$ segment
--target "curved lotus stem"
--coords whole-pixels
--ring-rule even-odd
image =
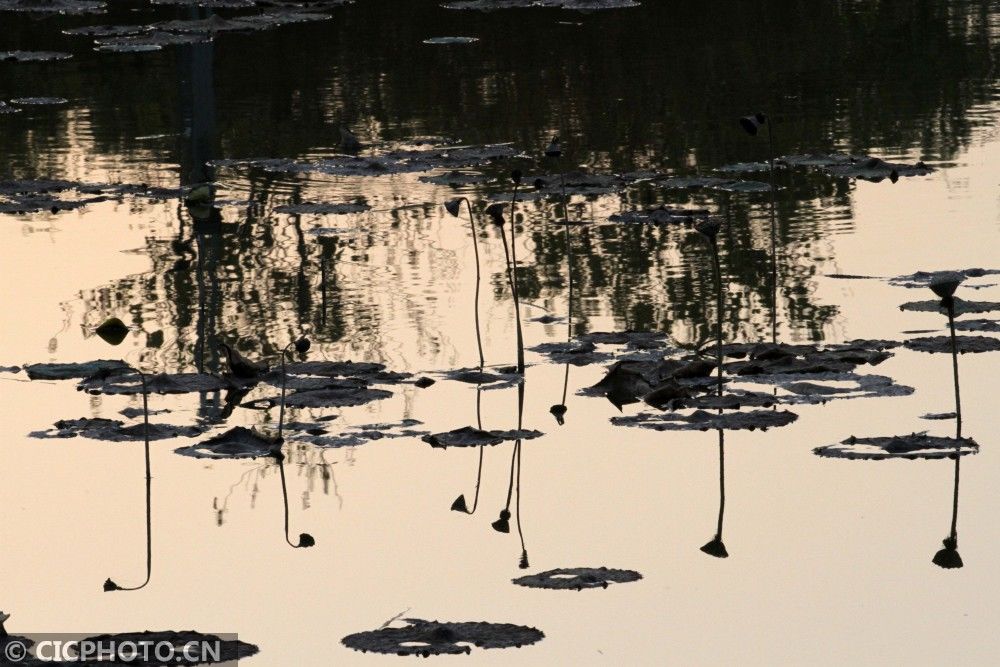
[[[773,122],[767,122],[768,132],[769,158],[770,212],[771,260],[771,315],[772,343],[777,344],[777,300],[778,282],[777,259],[776,255],[777,251],[776,193],[775,189],[774,168]]]
[[[511,237],[510,258],[510,279],[515,310],[516,322],[517,350],[517,372],[523,376],[525,370],[523,337],[521,323],[518,291],[517,286],[516,232],[515,208],[519,183],[515,180],[511,204]],[[501,227],[501,235],[504,235]]]
[[[958,365],[958,349],[954,321],[955,314],[954,299],[950,294],[942,299],[947,308],[951,341],[955,400],[956,422],[956,441],[952,512],[952,516],[949,537],[944,540],[944,548],[935,554],[932,562],[942,567],[949,568],[963,567],[963,562],[957,550],[958,539],[957,526],[959,502],[962,420]]]
[[[483,467],[485,445],[479,446],[479,457],[477,469],[477,474],[473,504],[471,511],[467,506],[464,494],[458,496],[451,506],[451,510],[462,512],[470,515],[474,514],[477,508],[479,499]],[[482,431],[481,406],[481,386],[477,385],[476,403],[477,427]]]
[[[286,372],[286,356],[292,346],[301,354],[305,354],[309,349],[311,344],[308,338],[304,337],[300,338],[286,345],[281,352],[281,390],[278,433],[277,440],[279,445],[283,440],[283,429],[285,408],[286,388],[287,375]]]
[[[282,490],[284,514],[284,536],[287,543],[293,548],[307,548],[315,545],[315,540],[309,533],[303,533],[300,534],[298,543],[293,543],[290,538],[289,529],[289,508],[287,486],[284,468],[285,455],[279,450],[271,454],[278,460]]]
[[[148,391],[146,375],[140,370],[129,366],[130,371],[137,373],[140,377],[143,389],[144,440],[145,485],[146,521],[146,578],[142,584],[134,587],[121,587],[110,578],[106,579],[103,586],[105,592],[118,591],[131,591],[141,589],[148,585],[151,579],[152,562],[151,509],[151,472],[149,430]]]
[[[728,557],[728,552],[723,541],[723,526],[726,500],[725,489],[725,463],[724,440],[724,429],[718,429],[719,439],[719,474],[720,496],[719,508],[716,533],[712,540],[700,548],[700,550],[714,557],[720,558],[724,558]],[[722,413],[721,407],[718,413]]]

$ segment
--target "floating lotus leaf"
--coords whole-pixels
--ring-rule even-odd
[[[336,215],[366,212],[372,208],[366,203],[355,202],[353,203],[312,203],[290,204],[277,206],[274,210],[279,213],[298,214]]]
[[[22,369],[18,366],[0,366],[0,372],[5,373],[19,373]]]
[[[151,0],[153,5],[162,5],[192,7],[199,7],[216,9],[221,8],[249,8],[257,5],[258,0]]]
[[[423,44],[434,45],[457,45],[474,43],[479,41],[480,38],[463,36],[448,36],[444,37],[436,37],[423,40]]]
[[[580,366],[607,361],[612,357],[609,353],[597,352],[594,343],[587,341],[578,341],[543,343],[528,349],[546,356],[553,361],[559,363],[568,363]]]
[[[399,150],[368,156],[340,155],[312,162],[296,162],[292,160],[282,159],[219,160],[209,163],[218,167],[244,166],[261,168],[267,171],[282,173],[316,173],[343,176],[375,176],[391,174],[420,172],[440,168],[471,167],[514,156],[518,153],[510,144],[494,144],[481,146],[450,146],[418,150]]]
[[[255,25],[245,21],[246,16],[235,19],[227,19],[214,14],[204,19],[178,20],[166,21],[152,24],[148,27],[154,30],[160,30],[168,32],[193,33],[211,33],[227,31],[256,29]]]
[[[273,11],[264,14],[238,17],[240,22],[252,25],[258,29],[266,29],[278,27],[284,25],[311,22],[318,22],[332,20],[332,16],[328,14],[293,10],[287,11]]]
[[[934,172],[933,168],[921,162],[912,165],[901,163],[890,163],[875,157],[858,158],[852,162],[823,166],[825,172],[834,176],[848,177],[877,182],[888,178],[894,181],[900,177],[909,176],[925,175]]]
[[[11,103],[20,106],[53,106],[65,104],[69,101],[68,100],[60,97],[29,97],[15,98],[10,100]]]
[[[512,386],[522,381],[524,378],[515,372],[500,372],[482,371],[477,368],[464,368],[448,371],[444,375],[449,379],[471,384],[482,385],[490,385],[490,388],[500,388]]]
[[[676,207],[659,206],[641,211],[629,211],[613,214],[607,219],[611,222],[631,224],[689,224],[695,221],[709,216],[710,212],[706,209],[688,209]]]
[[[626,345],[631,348],[638,349],[655,349],[663,346],[666,339],[665,333],[655,332],[623,331],[625,332],[593,332],[579,336],[577,340],[601,344]]]
[[[898,384],[890,377],[878,375],[864,375],[851,372],[842,373],[832,372],[825,373],[791,374],[753,376],[752,382],[776,385],[790,393],[777,397],[778,402],[788,404],[812,404],[825,403],[830,400],[843,399],[908,396],[914,393],[914,388]],[[745,382],[748,378],[741,378],[740,382]]]
[[[743,173],[762,172],[770,170],[768,162],[744,162],[742,163],[735,163],[721,166],[716,168],[715,171],[725,173]]]
[[[964,331],[975,331],[996,333],[1000,333],[1000,321],[996,320],[982,319],[973,319],[955,322],[955,328]]]
[[[756,410],[747,412],[713,413],[701,410],[688,414],[676,413],[648,414],[644,413],[632,416],[611,417],[611,421],[614,425],[638,427],[660,431],[667,430],[699,430],[703,431],[711,429],[738,430],[761,430],[788,425],[797,419],[797,415],[788,411]]]
[[[19,112],[23,111],[20,108],[11,106],[4,101],[0,101],[0,115],[21,113]]]
[[[212,375],[200,373],[179,373],[173,374],[162,373],[147,376],[146,387],[149,393],[170,394],[178,394],[208,391],[217,391],[230,388],[231,384],[220,378]],[[136,373],[127,375],[113,375],[106,377],[100,375],[87,378],[80,383],[77,388],[92,394],[127,395],[141,394],[143,390],[141,379]]]
[[[794,167],[829,167],[841,165],[848,165],[862,158],[856,156],[841,154],[803,154],[801,155],[788,155],[776,159],[776,164]]]
[[[162,31],[158,31],[145,34],[115,36],[96,39],[97,51],[121,51],[157,49],[164,46],[193,44],[210,42],[212,38],[209,34],[201,33],[179,34]]]
[[[24,369],[31,380],[47,380],[80,379],[111,372],[128,370],[129,366],[125,362],[118,360],[98,360],[89,362],[71,363],[43,363],[26,365]]]
[[[64,60],[72,58],[71,54],[62,52],[42,51],[8,51],[4,52],[0,52],[0,62],[6,61],[15,62],[44,62],[49,61]]]
[[[481,430],[470,426],[466,426],[452,431],[423,436],[422,440],[435,447],[465,447],[501,444],[505,438],[497,432]]]
[[[4,202],[0,202],[0,213],[8,214],[23,215],[31,213],[46,212],[54,214],[64,211],[76,210],[93,203],[107,201],[109,197],[101,196],[73,200],[48,196],[19,196]]]
[[[912,274],[898,276],[888,279],[889,283],[895,286],[914,288],[921,288],[928,287],[934,281],[951,274],[957,274],[958,278],[962,279],[983,277],[983,276],[1000,274],[1000,270],[995,269],[969,268],[958,270],[929,271],[918,271]]]
[[[713,188],[731,182],[731,179],[710,176],[706,177],[692,176],[694,177],[672,177],[664,179],[658,182],[658,185],[666,189],[692,189]]]
[[[134,407],[128,407],[119,411],[120,414],[130,419],[134,419],[143,416],[144,412],[142,408]],[[169,413],[173,412],[169,409],[163,408],[165,409],[151,409],[147,411],[150,416]]]
[[[770,184],[758,181],[750,180],[734,180],[711,186],[713,189],[727,192],[740,193],[754,193],[769,192],[771,188]]]
[[[295,391],[286,395],[285,405],[289,407],[308,407],[312,408],[331,407],[353,407],[388,398],[393,394],[389,391],[371,388],[365,385],[349,381],[338,381],[329,384],[323,388],[319,389]],[[264,409],[279,405],[281,399],[276,396],[259,399],[242,404],[243,408]]]
[[[983,336],[970,336],[960,335],[955,337],[957,351],[962,354],[969,353],[979,353],[995,351],[1000,351],[1000,339]],[[950,336],[943,336],[924,337],[911,339],[904,342],[904,346],[915,351],[934,353],[952,353],[952,341]]]
[[[338,361],[308,361],[287,364],[285,368],[290,375],[307,375],[331,377],[354,377],[365,376],[385,370],[384,364],[368,362]]]
[[[463,172],[455,170],[446,173],[429,176],[421,176],[417,179],[422,182],[440,185],[445,185],[457,188],[472,185],[484,184],[495,180],[491,177],[480,173]]]
[[[514,441],[515,440],[528,440],[535,439],[544,435],[542,432],[532,429],[512,429],[510,430],[492,430],[490,432],[506,440]]]
[[[783,401],[772,394],[739,390],[735,389],[728,389],[725,395],[719,396],[711,394],[678,399],[674,404],[666,409],[693,408],[707,410],[719,409],[730,410],[739,410],[745,407],[757,407],[768,408]],[[648,394],[644,399],[646,403],[658,407],[662,407],[652,402],[655,397]]]
[[[911,459],[930,459],[955,458],[956,454],[961,455],[973,454],[979,451],[979,445],[970,438],[959,438],[931,436],[924,432],[900,436],[859,438],[852,436],[837,444],[818,447],[812,451],[816,454],[823,457],[870,460],[881,460],[894,458]]]
[[[114,647],[119,652],[108,662],[115,665],[120,664],[134,665],[138,667],[152,667],[163,664],[163,660],[157,660],[155,656],[164,653],[165,649],[159,647],[169,643],[174,647],[168,664],[182,666],[189,666],[220,663],[233,664],[240,660],[257,654],[260,650],[257,646],[234,639],[224,639],[218,636],[191,631],[144,631],[142,632],[107,634],[89,637],[82,641],[103,647]],[[158,648],[154,650],[143,651],[141,647]],[[199,648],[204,647],[209,650],[203,651]],[[103,658],[100,664],[106,664]],[[140,648],[136,651],[132,650],[136,647]]]
[[[78,14],[97,13],[104,11],[105,3],[100,0],[0,0],[0,12],[5,11],[31,13],[74,15]]]
[[[600,567],[598,568],[558,568],[535,574],[520,577],[512,580],[514,584],[531,588],[536,588],[558,590],[577,590],[599,588],[606,589],[611,583],[627,583],[637,581],[643,578],[639,572],[631,570],[614,569]]]
[[[237,426],[200,443],[176,449],[175,453],[186,456],[197,458],[226,459],[255,458],[272,455],[275,450],[279,445],[275,440],[264,436],[254,429]]]
[[[145,25],[93,25],[62,30],[63,34],[73,36],[85,36],[98,38],[109,37],[117,37],[137,34],[150,31],[149,27]]]
[[[293,423],[285,425],[288,430],[307,430],[306,434],[290,434],[290,439],[307,442],[316,446],[330,448],[349,446],[358,446],[370,441],[388,438],[415,437],[420,437],[428,435],[428,431],[420,430],[413,430],[412,426],[422,425],[420,421],[413,419],[405,419],[398,422],[390,423],[382,423],[354,426],[349,430],[337,435],[328,435],[314,432],[321,429],[314,428],[304,429],[297,428]]]
[[[956,418],[956,412],[947,412],[945,413],[927,413],[920,416],[921,419],[932,420],[948,420]]]
[[[427,657],[431,655],[456,654],[471,654],[471,646],[486,649],[520,647],[536,643],[545,637],[544,633],[535,628],[505,623],[471,622],[446,622],[405,619],[407,627],[383,627],[376,630],[357,633],[346,636],[341,641],[346,647],[359,651],[405,656],[410,655]]]
[[[113,43],[100,45],[94,48],[97,52],[129,53],[142,53],[158,51],[162,50],[163,45],[159,43]]]
[[[146,425],[142,423],[125,426],[122,421],[99,418],[81,418],[56,421],[53,429],[30,433],[30,437],[43,438],[69,438],[79,436],[91,439],[119,442],[126,441],[143,441],[145,437]],[[200,428],[192,426],[179,426],[149,423],[149,440],[159,440],[180,437],[194,437],[203,433]]]

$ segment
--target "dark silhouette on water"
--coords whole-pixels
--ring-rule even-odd
[[[280,444],[276,444],[270,455],[278,462],[282,493],[284,516],[284,536],[287,543],[293,548],[307,548],[315,545],[315,540],[310,533],[300,533],[297,543],[293,543],[290,538],[289,525],[289,507],[287,485],[284,466],[286,456],[281,449]]]
[[[565,190],[565,177],[560,168],[561,194],[564,215],[563,220],[568,287],[567,302],[567,345],[572,341],[573,325],[573,294],[574,290],[572,236],[568,217],[569,213]],[[559,425],[565,425],[565,415],[568,411],[567,398],[570,364],[568,360],[565,364],[563,388],[560,403],[551,406],[550,411]],[[558,161],[562,154],[558,136],[554,136],[544,153],[546,157]]]
[[[962,418],[958,361],[958,349],[955,330],[955,310],[954,293],[964,278],[960,275],[945,275],[933,279],[929,286],[937,296],[941,297],[941,306],[947,311],[952,348],[951,353],[952,359],[955,402],[956,436],[952,516],[949,535],[943,541],[943,548],[934,554],[932,561],[935,565],[947,569],[963,568],[964,563],[958,551],[958,535],[957,528],[959,504],[959,495],[962,436]]]
[[[246,380],[255,380],[268,370],[268,366],[262,363],[249,360],[225,342],[220,342],[219,346],[221,350],[225,355],[230,372],[235,378]]]
[[[491,524],[497,532],[510,533],[511,502],[516,493],[515,506],[515,521],[522,549],[519,565],[520,570],[529,568],[528,554],[526,550],[522,526],[520,509],[521,491],[520,477],[521,469],[521,452],[523,440],[519,438],[515,442],[512,454],[508,488],[506,501],[504,509],[500,511],[498,519]],[[523,426],[524,393],[525,389],[523,382],[518,385],[518,409],[517,430],[521,430]]]
[[[718,220],[709,219],[696,226],[697,231],[708,240],[712,255],[716,302],[716,356],[717,384],[716,391],[720,404],[717,414],[722,415],[721,400],[723,396],[723,311],[724,307],[721,266],[717,238],[720,227]],[[723,541],[723,526],[725,506],[725,460],[724,429],[719,428],[718,432],[719,444],[719,471],[720,497],[717,527],[714,538],[699,549],[705,553],[717,558],[727,558],[729,554]]]
[[[470,229],[474,251],[476,271],[475,293],[474,300],[474,315],[477,345],[479,357],[479,366],[481,372],[485,364],[482,345],[480,319],[479,307],[481,280],[481,267],[475,223],[475,219],[470,201],[465,196],[447,201],[444,208],[452,215],[458,217],[462,203],[465,203],[468,211],[470,223]]]
[[[152,561],[152,542],[151,495],[151,464],[150,457],[148,396],[147,379],[145,373],[138,369],[130,367],[124,372],[133,372],[139,374],[142,384],[144,427],[144,459],[145,481],[145,511],[146,533],[146,577],[142,584],[134,587],[122,587],[110,578],[106,579],[103,586],[105,592],[118,591],[129,591],[142,589],[148,585],[151,579]]]
[[[758,113],[743,117],[739,119],[739,124],[749,135],[754,136],[758,135],[759,128],[766,125],[768,138],[768,167],[770,191],[770,245],[771,293],[771,325],[772,343],[777,343],[777,293],[778,285],[777,262],[777,233],[776,210],[776,193],[774,177],[774,161],[773,120],[758,111]]]
[[[286,356],[292,346],[301,355],[305,355],[311,347],[311,343],[309,339],[304,336],[286,345],[281,352],[281,389],[278,432],[277,439],[279,443],[283,442],[283,433],[285,405],[287,377],[286,366]]]

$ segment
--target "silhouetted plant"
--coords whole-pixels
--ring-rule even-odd
[[[474,315],[480,370],[485,364],[481,338],[481,332],[479,306],[479,300],[481,281],[481,267],[474,216],[471,205],[468,199],[464,197],[458,197],[445,203],[446,212],[458,218],[463,201],[465,203],[468,211],[476,266],[476,281],[474,303]]]
[[[958,517],[960,473],[962,439],[962,418],[958,363],[958,349],[955,330],[955,312],[954,293],[964,279],[963,275],[956,272],[949,272],[936,276],[931,281],[929,286],[934,293],[941,298],[940,306],[946,310],[949,322],[955,403],[956,431],[956,441],[952,516],[949,536],[943,540],[943,548],[934,554],[932,563],[946,569],[962,568],[964,564],[958,550],[957,521]]]
[[[315,545],[315,540],[310,533],[300,533],[298,543],[293,543],[290,538],[289,525],[289,507],[286,478],[284,468],[285,456],[279,444],[271,451],[271,456],[278,462],[280,478],[282,490],[284,517],[284,536],[288,544],[294,548],[307,548]]]
[[[152,560],[151,511],[151,469],[149,435],[149,420],[147,379],[145,373],[135,367],[128,367],[114,372],[125,373],[132,372],[139,375],[142,383],[144,430],[145,499],[146,509],[146,577],[143,583],[134,587],[122,587],[110,578],[106,579],[103,586],[104,592],[139,590],[148,585],[151,579]]]
[[[769,120],[767,116],[760,112],[739,119],[740,126],[751,136],[757,136],[760,128],[766,125],[768,137],[768,165],[770,192],[770,235],[771,247],[770,251],[771,267],[771,315],[772,343],[777,343],[777,291],[778,285],[777,260],[776,193],[774,175],[774,158],[773,121]]]
[[[281,353],[281,392],[279,414],[279,422],[277,440],[279,444],[283,441],[283,432],[287,378],[286,367],[286,356],[292,346],[301,355],[306,354],[311,347],[311,343],[309,339],[305,337],[300,338],[284,347]]]

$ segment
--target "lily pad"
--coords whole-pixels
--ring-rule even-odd
[[[818,447],[813,450],[815,454],[824,457],[866,460],[882,460],[895,458],[908,459],[930,459],[955,458],[956,454],[961,455],[973,454],[979,451],[979,445],[970,438],[959,438],[931,436],[923,432],[900,436],[859,438],[852,436],[837,444]]]
[[[776,159],[776,164],[794,167],[819,167],[819,168],[843,165],[849,165],[858,160],[863,158],[857,156],[842,154],[800,154],[783,156]]]
[[[10,100],[11,103],[20,106],[54,106],[66,104],[69,100],[59,97],[23,97],[21,98],[15,98]]]
[[[0,115],[21,113],[22,109],[8,105],[5,101],[0,101]]]
[[[702,410],[697,410],[691,414],[674,413],[652,414],[644,413],[632,416],[611,417],[611,421],[614,425],[638,427],[660,431],[667,430],[698,430],[703,431],[711,429],[738,430],[761,430],[788,425],[797,419],[797,415],[788,411],[756,410],[747,412],[713,413]]]
[[[366,203],[353,202],[355,203],[313,203],[287,204],[278,206],[274,209],[277,213],[300,214],[331,215],[337,215],[366,212],[372,208]]]
[[[956,412],[947,412],[945,413],[927,413],[920,416],[921,419],[932,420],[950,420],[956,418]]]
[[[639,572],[631,570],[613,569],[604,567],[594,568],[558,568],[535,574],[520,577],[512,580],[514,584],[531,588],[536,588],[558,590],[577,590],[596,588],[606,589],[611,583],[627,583],[637,581],[643,578]]]
[[[56,421],[53,429],[30,433],[30,437],[43,438],[69,438],[79,436],[91,439],[119,442],[126,441],[143,441],[145,437],[146,425],[142,423],[125,426],[122,421],[99,418],[81,418]],[[180,437],[196,437],[203,432],[197,427],[149,423],[149,440],[159,440]]]
[[[987,319],[974,319],[970,320],[964,320],[955,322],[955,326],[956,330],[1000,333],[1000,321]]]
[[[159,30],[168,32],[191,33],[211,33],[238,30],[248,30],[257,29],[256,25],[246,22],[243,17],[235,19],[227,19],[215,14],[207,18],[199,19],[166,21],[152,24],[148,26],[153,30]]]
[[[752,382],[775,385],[788,392],[777,397],[778,402],[788,404],[819,404],[838,399],[846,399],[909,396],[916,390],[910,386],[898,384],[890,377],[879,375],[869,375],[850,372],[842,373],[826,372],[822,373],[765,375],[752,377]],[[745,381],[746,377],[739,380]]]
[[[212,41],[211,35],[203,33],[179,34],[162,31],[158,31],[144,34],[116,36],[96,39],[97,51],[117,51],[121,52],[138,51],[162,48],[164,46],[204,43]]]
[[[579,336],[578,340],[600,344],[625,345],[633,349],[655,349],[663,346],[666,340],[666,335],[660,332],[636,331],[624,331],[622,332],[592,332]]]
[[[940,278],[955,276],[960,280],[1000,274],[1000,270],[994,269],[970,268],[958,270],[924,271],[918,271],[912,274],[898,276],[888,279],[889,284],[910,288],[922,288],[929,287],[932,282]]]
[[[237,426],[200,443],[176,449],[174,453],[195,458],[227,459],[256,458],[266,456],[271,456],[279,444],[274,440],[264,436],[254,429]]]
[[[954,307],[956,315],[985,313],[1000,311],[1000,302],[972,301],[967,301],[956,297],[954,300]],[[947,312],[941,306],[940,301],[930,300],[924,301],[907,302],[901,305],[900,309],[904,311],[923,312],[938,312],[943,313]]]
[[[546,356],[556,363],[568,363],[579,366],[603,362],[612,358],[612,354],[596,351],[596,347],[593,342],[576,340],[578,341],[543,343],[528,349]]]
[[[480,38],[464,36],[447,36],[443,37],[436,37],[423,40],[423,44],[434,45],[459,45],[475,43],[479,41]]]
[[[494,180],[492,177],[480,173],[452,170],[445,173],[427,176],[421,176],[417,179],[422,182],[438,185],[445,185],[456,188],[472,185],[476,185],[488,183]]]
[[[94,375],[125,371],[130,368],[125,362],[118,360],[98,360],[89,362],[69,363],[50,363],[28,364],[23,368],[31,380],[55,380],[88,378]]]
[[[99,38],[108,37],[116,37],[139,34],[145,32],[149,32],[150,28],[145,25],[93,25],[62,30],[63,34],[73,36],[83,36]]]
[[[296,162],[292,160],[281,159],[217,160],[212,162],[212,166],[223,167],[242,166],[262,168],[266,171],[281,173],[315,173],[342,176],[376,176],[427,171],[438,168],[470,167],[514,156],[518,153],[509,143],[478,146],[449,146],[419,150],[399,150],[367,156],[340,155],[312,162]]]
[[[0,0],[0,12],[5,11],[31,13],[54,14],[74,15],[78,14],[97,13],[104,11],[105,7],[103,0]]]
[[[873,182],[879,182],[887,178],[894,181],[901,177],[924,175],[932,173],[934,169],[920,161],[915,164],[890,163],[876,157],[867,157],[857,159],[852,162],[823,166],[825,172],[835,176],[856,178]]]
[[[149,393],[170,394],[178,394],[208,391],[217,391],[231,387],[227,381],[213,375],[200,373],[161,373],[147,376],[146,387]],[[83,380],[77,388],[92,394],[127,395],[141,394],[143,390],[141,379],[137,374],[104,376],[99,374]]]
[[[607,219],[611,222],[630,224],[688,224],[700,219],[708,217],[711,213],[706,209],[688,209],[676,207],[659,206],[641,211],[629,211],[613,214]]]
[[[743,162],[724,165],[716,168],[715,171],[725,173],[742,173],[765,172],[769,170],[769,164],[766,162]]]
[[[641,4],[635,0],[460,0],[455,2],[446,3],[441,6],[450,9],[489,11],[504,9],[540,8],[554,8],[584,11],[591,11],[637,7]]]
[[[983,336],[970,336],[960,335],[955,337],[957,351],[961,354],[1000,351],[1000,339]],[[952,342],[950,336],[933,336],[910,339],[904,342],[904,346],[915,351],[934,353],[952,353]]]
[[[387,368],[383,364],[371,362],[355,362],[349,361],[310,361],[287,364],[286,370],[289,374],[300,375],[307,375],[331,377],[363,377],[383,371]]]
[[[322,429],[309,428],[304,429],[292,423],[285,425],[290,430],[306,430],[304,434],[290,434],[290,439],[309,443],[319,447],[332,448],[361,445],[371,441],[389,438],[418,437],[429,435],[427,431],[412,429],[413,426],[422,425],[420,421],[413,419],[405,419],[398,422],[390,423],[382,423],[354,426],[349,430],[337,435],[330,435],[315,432]]]
[[[491,388],[501,388],[511,386],[524,380],[519,374],[502,372],[482,371],[477,368],[463,368],[447,371],[444,375],[449,379],[459,381],[464,383],[480,385],[491,385]]]
[[[0,62],[8,61],[11,62],[42,62],[64,60],[72,58],[71,54],[63,52],[43,51],[7,51],[5,52],[0,52]]]
[[[300,390],[286,395],[285,403],[286,407],[307,407],[311,408],[334,407],[353,407],[388,398],[392,396],[392,392],[380,389],[371,388],[365,385],[347,381],[339,381],[330,384],[321,389],[305,390]],[[255,409],[265,409],[279,405],[281,397],[267,397],[244,403],[243,407]]]
[[[544,633],[536,628],[505,623],[471,622],[446,622],[405,619],[406,627],[383,627],[376,630],[357,633],[346,636],[341,641],[347,647],[358,651],[397,655],[427,656],[450,654],[454,655],[471,653],[471,646],[484,649],[520,647],[536,643],[545,637]]]
[[[495,432],[478,429],[470,426],[466,426],[452,431],[423,436],[422,440],[435,447],[468,447],[500,444],[506,438]]]

